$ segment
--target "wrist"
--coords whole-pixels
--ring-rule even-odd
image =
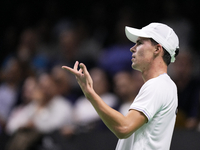
[[[89,100],[92,100],[94,96],[96,93],[93,88],[91,88],[86,91],[88,92],[84,92],[85,97]]]

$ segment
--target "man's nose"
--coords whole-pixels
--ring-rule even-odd
[[[136,48],[135,44],[134,46],[130,48],[130,50],[132,53],[136,51],[135,47]]]

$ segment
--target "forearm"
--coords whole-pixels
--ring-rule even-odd
[[[118,138],[122,138],[123,137],[127,135],[129,131],[127,130],[129,125],[127,122],[127,118],[119,112],[112,108],[107,105],[96,92],[92,89],[93,90],[90,90],[89,94],[85,94],[86,97],[91,103],[99,115],[102,120],[105,124]]]

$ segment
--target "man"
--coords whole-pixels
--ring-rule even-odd
[[[74,74],[84,94],[94,107],[101,118],[107,126],[119,139],[116,150],[169,150],[173,131],[176,117],[177,99],[177,87],[167,74],[167,67],[170,62],[174,62],[179,48],[179,41],[177,36],[173,30],[165,24],[157,23],[152,23],[141,29],[137,29],[128,27],[125,28],[126,35],[129,40],[136,43],[130,50],[132,53],[132,68],[141,71],[143,79],[145,83],[141,88],[138,94],[131,105],[126,116],[111,108],[103,102],[103,101],[96,93],[93,88],[93,82],[87,70],[86,66],[82,63],[76,62],[73,69],[66,66],[61,67]],[[79,65],[80,69],[77,69]]]

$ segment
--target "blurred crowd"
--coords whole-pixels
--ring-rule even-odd
[[[141,27],[150,20],[146,19],[143,23],[139,20],[139,16],[143,18],[146,17],[131,9],[135,6],[126,5],[117,10],[114,17],[113,12],[105,13],[110,11],[106,3],[100,2],[92,3],[91,9],[87,10],[90,14],[86,17],[75,16],[75,13],[70,15],[75,17],[59,15],[60,10],[56,1],[45,2],[44,14],[48,17],[40,18],[37,12],[35,17],[39,18],[33,25],[31,21],[22,25],[21,21],[26,20],[28,9],[25,4],[18,5],[17,10],[18,16],[16,25],[11,23],[5,28],[3,42],[1,45],[4,55],[1,60],[0,77],[0,137],[4,137],[5,143],[2,143],[7,150],[23,150],[28,149],[36,142],[40,141],[40,148],[48,149],[50,137],[56,134],[68,139],[73,136],[97,130],[108,130],[102,122],[96,112],[87,99],[86,100],[73,75],[60,68],[65,65],[72,67],[76,60],[85,63],[94,81],[94,89],[108,105],[125,115],[143,83],[141,73],[131,69],[131,52],[128,50],[134,45],[126,37],[124,33],[124,26]],[[194,25],[192,21],[177,12],[177,4],[172,1],[166,1],[163,7],[164,17],[158,17],[156,21],[165,23],[172,27],[178,35],[180,40],[180,52],[175,63],[170,65],[168,73],[177,85],[178,89],[179,105],[176,124],[176,128],[200,131],[200,70],[199,66],[200,60],[200,56],[197,49],[193,44],[192,40],[194,35],[193,30]],[[66,10],[65,13],[70,12]]]

